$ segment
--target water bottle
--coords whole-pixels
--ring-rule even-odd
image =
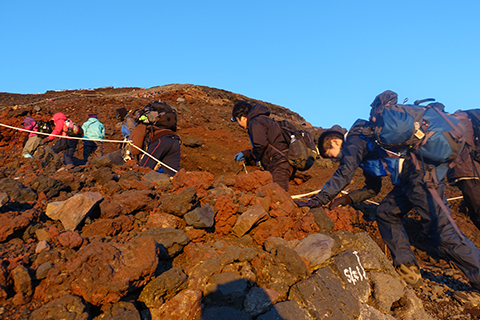
[[[295,136],[293,134],[291,135],[291,139],[290,143],[294,143],[296,140]]]

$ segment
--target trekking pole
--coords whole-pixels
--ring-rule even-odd
[[[14,137],[14,141],[11,153],[13,154],[15,150],[15,149],[17,134],[18,131],[15,131]]]
[[[247,173],[248,175],[248,172],[245,164],[245,160],[242,161],[242,163],[246,174]]]

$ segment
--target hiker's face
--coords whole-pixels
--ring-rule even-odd
[[[332,139],[331,143],[332,147],[328,149],[325,150],[325,155],[329,158],[338,158],[336,157],[340,154],[342,143],[343,141],[339,139]]]
[[[244,116],[239,117],[241,118],[236,118],[236,119],[238,123],[242,128],[247,129],[247,118]]]

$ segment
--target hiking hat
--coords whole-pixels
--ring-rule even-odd
[[[318,139],[318,147],[320,154],[323,158],[328,158],[327,154],[326,156],[326,151],[323,145],[324,143],[325,138],[329,135],[333,134],[334,135],[343,141],[344,139],[344,133],[338,130],[327,130],[323,132],[322,133]]]
[[[124,118],[127,114],[128,113],[125,107],[120,108],[116,109],[116,113],[115,117],[120,117],[120,119],[124,119]]]

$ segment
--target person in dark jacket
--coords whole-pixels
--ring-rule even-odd
[[[424,180],[425,175],[422,169],[415,165],[414,161],[407,155],[402,163],[401,170],[395,169],[399,174],[393,189],[381,202],[377,209],[376,220],[383,240],[390,250],[396,270],[405,281],[414,287],[418,287],[422,285],[421,275],[416,258],[411,249],[407,233],[402,223],[402,218],[414,207],[421,218],[421,222],[424,232],[431,240],[432,245],[455,262],[468,278],[475,289],[480,290],[480,252],[476,246],[451,223],[447,215],[452,213],[443,211],[439,203],[435,201]],[[339,167],[334,174],[324,185],[320,192],[306,202],[296,201],[299,206],[319,207],[330,202],[351,182],[357,168],[366,160],[373,149],[373,141],[361,134],[350,134],[341,148],[329,153],[331,157],[341,158]],[[443,177],[439,177],[439,182],[435,187],[435,191],[440,195],[442,202],[448,205],[445,194],[445,187],[442,181]],[[377,178],[369,181],[376,183],[370,190],[380,190],[382,181]],[[350,193],[349,200],[353,203],[352,195]],[[319,139],[319,149],[323,148]]]
[[[480,229],[480,163],[474,160],[471,154],[471,148],[475,148],[473,125],[466,111],[459,110],[453,114],[466,126],[466,143],[464,148],[447,173],[447,178],[450,184],[455,185],[461,190],[466,208],[469,216],[471,220],[478,229]]]
[[[242,128],[247,129],[252,145],[252,149],[245,150],[236,154],[234,158],[235,161],[245,161],[252,164],[260,163],[262,167],[271,173],[275,183],[279,184],[282,188],[288,192],[289,186],[289,181],[295,169],[290,165],[285,157],[279,151],[284,152],[288,150],[288,145],[284,137],[281,129],[274,119],[270,118],[270,109],[266,106],[262,104],[258,104],[252,105],[246,101],[237,101],[232,111],[232,121],[237,121]]]
[[[137,147],[142,148],[146,148],[146,152],[151,155],[153,159],[144,153],[139,163],[139,166],[148,167],[159,172],[162,172],[172,177],[180,168],[181,153],[180,146],[180,139],[176,131],[176,123],[177,121],[176,114],[172,108],[166,104],[155,101],[151,104],[159,116],[151,123],[146,116],[144,122],[137,125],[131,133],[130,138]],[[130,152],[134,155],[139,155],[141,151],[135,148],[131,148]],[[159,160],[161,163],[155,160]]]

